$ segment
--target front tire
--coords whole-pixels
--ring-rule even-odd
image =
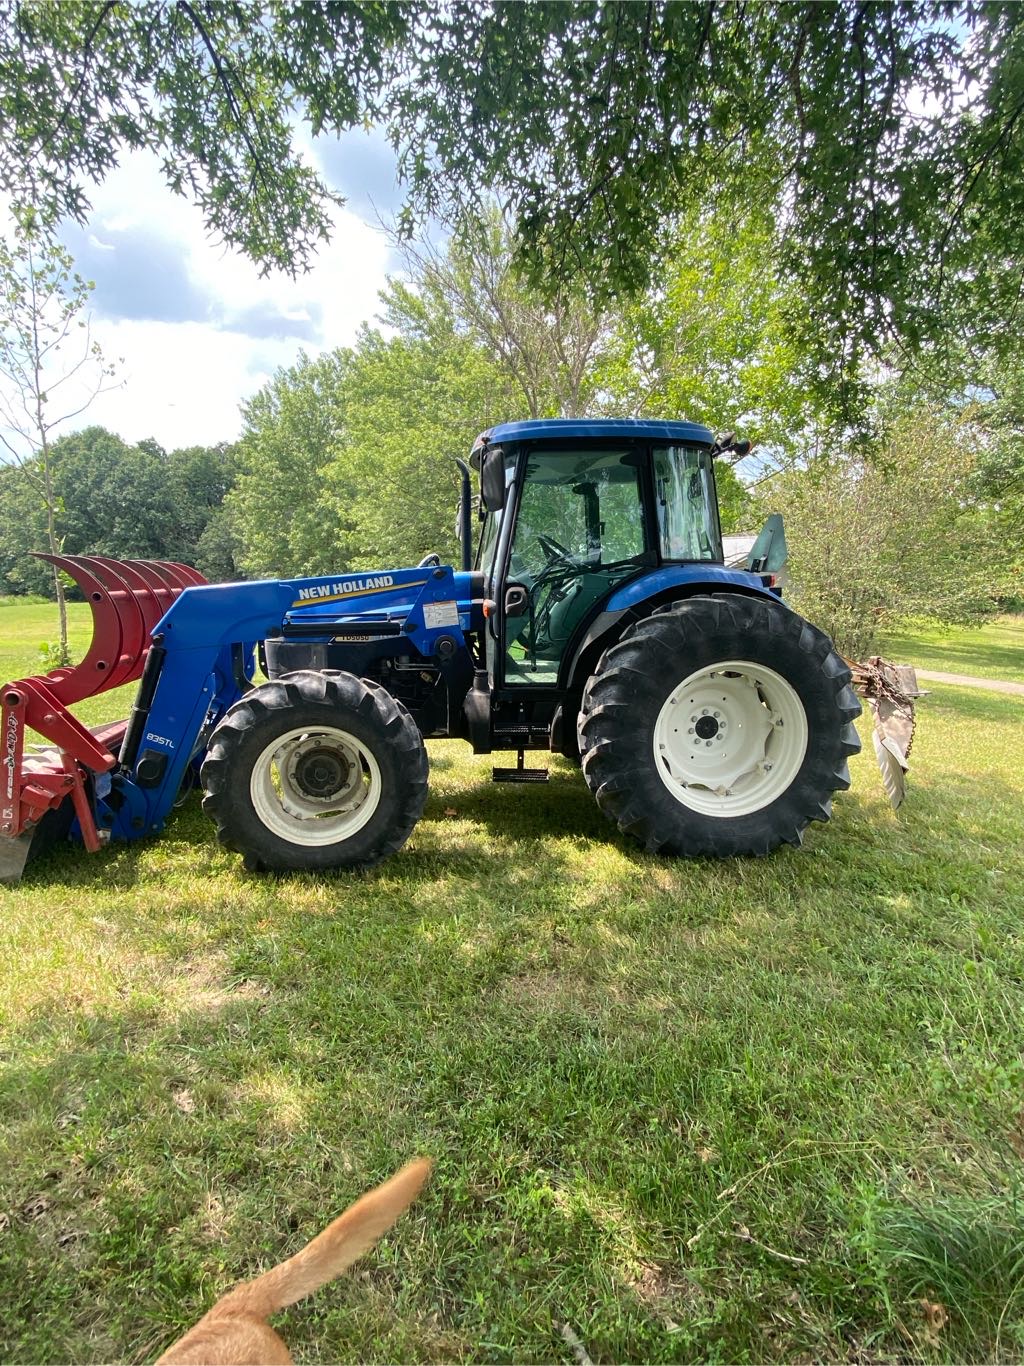
[[[248,868],[281,871],[368,868],[401,849],[421,815],[427,794],[428,760],[421,735],[407,711],[384,688],[344,672],[304,670],[254,688],[231,707],[213,732],[201,770],[204,809],[214,820],[220,842],[243,855]]]
[[[809,821],[829,819],[833,792],[849,787],[848,756],[861,748],[854,722],[861,711],[849,670],[826,635],[779,602],[736,594],[720,594],[676,602],[626,629],[621,640],[604,653],[584,692],[580,720],[584,776],[604,814],[651,851],[674,856],[765,855],[782,843],[798,844]]]

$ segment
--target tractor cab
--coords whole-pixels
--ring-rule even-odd
[[[691,423],[555,420],[507,424],[481,436],[471,457],[481,476],[483,525],[475,561],[494,609],[488,661],[494,684],[514,688],[558,685],[572,643],[618,587],[667,565],[722,564],[722,542],[712,463],[714,446],[710,430]]]

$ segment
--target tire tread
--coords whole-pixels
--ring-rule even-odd
[[[264,684],[244,695],[227,711],[212,734],[201,769],[202,807],[214,822],[218,840],[228,850],[242,854],[244,865],[250,871],[372,867],[402,849],[423,812],[428,787],[429,765],[422,737],[408,711],[385,689],[346,672],[302,670]],[[396,762],[394,791],[382,793],[381,806],[390,795],[391,814],[386,826],[372,817],[366,826],[348,840],[325,846],[291,845],[260,825],[248,799],[248,751],[260,731],[271,740],[274,724],[282,720],[281,731],[288,729],[289,712],[309,713],[310,708],[323,713],[322,722],[343,725],[346,719],[359,718],[364,727],[377,735]]]
[[[830,819],[832,792],[850,787],[847,758],[861,749],[855,724],[862,708],[851,686],[851,672],[826,634],[782,604],[740,594],[699,595],[662,607],[626,628],[621,638],[604,652],[584,689],[579,720],[583,774],[602,812],[620,828],[650,849],[685,856],[765,855],[783,843],[799,846],[808,823]],[[667,658],[682,678],[701,650],[713,649],[720,659],[749,657],[752,642],[766,667],[776,655],[790,663],[789,682],[811,694],[822,719],[811,730],[807,755],[792,785],[767,807],[746,817],[722,818],[695,813],[673,797],[658,775],[653,750],[647,755],[648,726],[652,729],[665,696],[664,669]]]

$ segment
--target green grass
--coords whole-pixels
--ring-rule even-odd
[[[56,604],[38,599],[22,599],[0,598],[0,683],[20,677],[45,673],[48,667],[42,657],[42,648],[59,640],[59,625]],[[75,714],[88,725],[128,715],[138,683],[132,684],[85,701],[75,707]],[[69,602],[68,607],[68,634],[71,659],[78,662],[85,654],[92,639],[91,613],[87,603]]]
[[[967,630],[923,624],[910,633],[889,632],[879,646],[880,653],[899,662],[907,662],[924,669],[1020,682],[1024,682],[1024,617],[1003,615],[990,620],[978,628]]]
[[[161,837],[92,856],[57,850],[1,895],[0,1356],[14,1362],[149,1360],[233,1282],[293,1251],[368,1185],[419,1151],[438,1159],[427,1195],[352,1275],[283,1315],[279,1326],[299,1360],[572,1361],[559,1330],[567,1322],[596,1361],[1024,1360],[1022,1021],[1024,1014],[1024,699],[936,685],[922,706],[906,807],[891,813],[871,758],[861,754],[832,824],[812,830],[804,848],[760,861],[669,863],[642,854],[604,822],[577,771],[555,761],[547,788],[490,786],[489,765],[452,743],[432,746],[432,793],[424,819],[401,855],[365,876],[251,877],[217,843],[192,797]],[[33,609],[0,609],[7,659],[32,666],[39,630]]]

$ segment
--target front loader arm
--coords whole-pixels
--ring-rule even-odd
[[[257,642],[294,631],[327,639],[362,622],[387,621],[396,634],[396,650],[450,656],[464,648],[469,606],[457,597],[464,586],[449,567],[436,567],[207,586],[196,572],[184,566],[64,556],[53,560],[79,582],[93,610],[94,640],[80,666],[6,685],[2,692],[3,769],[0,808],[0,879],[20,877],[31,835],[45,813],[71,798],[85,847],[95,851],[112,835],[132,839],[161,830],[214,725],[249,686]],[[67,710],[72,703],[142,677],[131,718],[93,733]],[[36,756],[25,751],[25,728],[37,730],[52,746]]]
[[[161,830],[185,781],[191,764],[204,754],[206,736],[247,687],[255,643],[289,630],[322,631],[326,639],[368,614],[400,624],[399,646],[431,657],[443,636],[456,648],[463,646],[454,575],[447,567],[380,573],[209,586],[182,593],[159,623],[154,638],[158,674],[151,684],[151,700],[144,697],[146,678],[139,694],[144,711],[127,738],[139,737],[114,789],[122,804],[113,814],[113,833],[128,839]],[[244,667],[240,678],[237,665],[240,646]]]

